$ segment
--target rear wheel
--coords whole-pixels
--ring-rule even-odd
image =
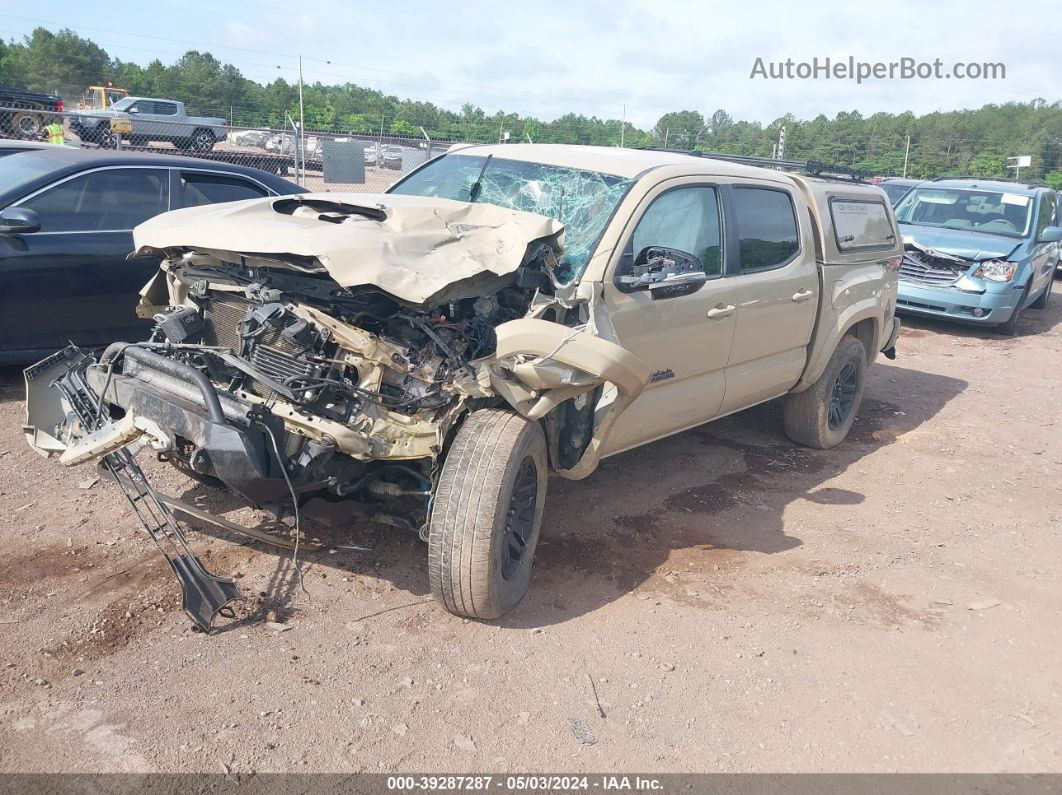
[[[193,134],[190,143],[190,147],[193,151],[202,152],[212,151],[215,141],[214,135],[211,131],[204,129],[197,129]]]
[[[509,411],[490,409],[472,412],[458,431],[443,464],[429,520],[429,579],[433,595],[452,613],[468,618],[495,619],[513,609],[527,593],[540,528],[547,481],[547,459],[545,438],[540,426]]]
[[[11,115],[10,125],[14,133],[17,135],[28,137],[33,137],[39,134],[45,125],[43,118],[38,113],[26,111],[18,111]]]
[[[787,396],[784,409],[784,424],[787,435],[798,444],[820,449],[828,449],[837,445],[846,438],[858,413],[864,391],[867,355],[863,345],[856,337],[844,336],[819,379],[808,390]]]

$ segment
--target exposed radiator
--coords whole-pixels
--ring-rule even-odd
[[[899,273],[899,279],[937,286],[948,286],[957,282],[963,271],[947,266],[940,267],[932,258],[924,256],[916,252],[908,251],[903,257]]]
[[[301,321],[287,314],[279,327],[269,326],[257,336],[251,346],[248,361],[264,375],[280,383],[293,376],[308,375],[313,372],[313,365],[295,356],[312,343],[312,334],[306,328],[293,336],[283,334],[284,330]],[[204,326],[203,343],[207,345],[228,347],[238,354],[241,349],[241,325],[256,307],[254,303],[243,298],[227,297],[223,299],[212,299],[204,310]],[[251,392],[266,398],[271,391],[268,387],[253,381],[247,385]]]
[[[204,311],[204,321],[203,344],[210,346],[230,347],[234,352],[239,352],[240,342],[239,327],[253,307],[252,302],[238,298],[227,298],[223,300],[214,299],[209,302]]]

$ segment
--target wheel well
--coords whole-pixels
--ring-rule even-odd
[[[873,360],[877,352],[876,347],[878,336],[877,322],[872,318],[868,318],[858,322],[845,331],[844,336],[853,336],[862,343],[867,354],[868,363]]]

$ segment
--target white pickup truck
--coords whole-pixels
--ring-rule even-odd
[[[426,543],[431,591],[453,614],[494,619],[516,606],[529,585],[549,476],[584,479],[607,457],[772,399],[785,400],[785,431],[797,443],[823,449],[842,443],[858,413],[867,369],[880,351],[892,357],[899,324],[894,317],[902,244],[887,196],[874,185],[795,174],[679,153],[552,145],[463,147],[426,163],[383,194],[307,194],[177,210],[136,228],[137,253],[162,258],[162,271],[141,293],[140,314],[156,318],[157,332],[149,343],[115,343],[99,359],[70,348],[27,370],[28,436],[33,447],[69,466],[100,459],[137,506],[151,501],[239,531],[239,527],[149,487],[129,452],[147,446],[186,473],[224,486],[253,505],[307,504],[314,496],[345,501],[352,522],[369,518],[417,533]],[[166,531],[182,551],[170,562],[185,588],[187,610],[204,629],[236,593],[233,582],[206,574],[169,519]]]
[[[129,96],[115,103],[106,109],[89,109],[72,111],[69,116],[71,130],[83,140],[106,147],[116,147],[119,135],[133,146],[143,146],[156,141],[173,143],[179,150],[210,151],[216,142],[223,140],[227,137],[226,119],[216,117],[187,116],[184,103],[168,99]],[[131,132],[117,133],[112,130],[111,119],[121,119],[130,121]]]

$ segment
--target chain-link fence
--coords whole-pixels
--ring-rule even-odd
[[[294,122],[286,129],[230,127],[223,118],[183,117],[179,103],[157,100],[139,99],[123,110],[92,110],[60,111],[27,102],[0,104],[0,138],[30,141],[56,140],[54,124],[61,124],[64,145],[69,146],[187,156],[250,167],[281,175],[314,192],[382,192],[400,177],[448,148],[455,142],[432,140],[426,135],[420,138],[335,132],[301,131]]]

